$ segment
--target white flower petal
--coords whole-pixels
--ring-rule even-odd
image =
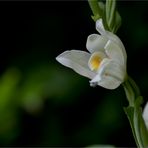
[[[107,89],[116,89],[121,83],[122,82],[118,80],[113,77],[109,76],[105,77],[101,77],[101,78],[98,83],[98,85],[103,87]],[[97,77],[96,78],[97,80]]]
[[[103,20],[101,19],[100,19],[96,21],[96,30],[102,35],[106,34],[106,32],[103,24]]]
[[[104,49],[104,47],[108,40],[106,40],[108,39],[103,36],[96,34],[92,34],[88,36],[86,44],[86,47],[89,52],[92,53],[96,51],[103,51]]]
[[[123,66],[119,65],[116,61],[109,59],[105,58],[102,62],[100,66],[100,70],[97,72],[102,76],[100,77],[105,76],[105,77],[109,76],[114,77],[114,78],[119,80],[120,82],[121,80],[121,84],[123,82],[125,77],[126,71]]]
[[[126,61],[127,57],[124,45],[123,44],[119,37],[111,32],[107,31],[106,32],[106,37],[110,40],[116,44],[121,48],[123,55]]]
[[[77,50],[73,50],[69,51],[66,51],[61,54],[57,57],[56,56],[56,60],[65,66],[66,66],[72,69],[81,75],[89,78],[92,79],[96,74],[89,69],[88,65],[88,61],[90,57],[90,54],[86,52]]]
[[[106,58],[106,59],[103,60],[100,66],[100,68],[97,75],[90,81],[91,85],[95,84],[97,83],[98,85],[108,89],[114,89],[118,87],[124,80],[125,75],[125,71],[123,71],[122,67],[117,63],[116,62],[116,61],[111,60]]]
[[[145,122],[145,124],[148,130],[148,102],[147,102],[144,108],[143,113],[143,118]]]
[[[119,37],[111,32],[105,30],[102,19],[100,19],[96,21],[96,29],[103,37],[104,35],[106,39],[107,37],[107,39],[112,41],[117,44],[118,44],[118,45],[122,50],[125,60],[127,57],[124,45],[123,44]]]
[[[104,48],[105,48],[106,53],[109,57],[110,58],[116,61],[120,64],[122,65],[126,65],[126,60],[123,53],[121,48],[116,44],[110,40],[109,40],[105,46]]]

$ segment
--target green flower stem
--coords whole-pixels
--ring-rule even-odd
[[[123,88],[124,88],[127,99],[129,103],[129,106],[134,106],[135,95],[132,87],[129,82],[129,79],[127,79],[123,84]]]
[[[101,13],[102,13],[100,8],[98,4],[98,1],[96,0],[88,0],[89,5],[92,11],[94,16],[92,17],[94,21],[96,21],[103,16],[102,15]]]
[[[134,80],[130,77],[128,76],[126,80],[123,84],[124,89],[127,97],[128,103],[129,101],[129,106],[125,108],[124,109],[127,116],[129,120],[132,130],[134,138],[136,143],[139,148],[144,148],[148,147],[148,132],[145,125],[142,115],[142,110],[141,105],[143,101],[142,95],[141,97],[140,95],[140,91]]]
[[[140,96],[140,89],[139,88],[133,79],[129,76],[128,77],[129,82],[133,88],[134,91],[136,96]]]

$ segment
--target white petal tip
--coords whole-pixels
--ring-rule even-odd
[[[96,87],[98,85],[97,82],[91,82],[90,80],[90,86],[92,87]]]
[[[101,34],[105,34],[105,31],[102,18],[101,18],[97,20],[96,23],[96,30]]]
[[[148,102],[147,102],[144,108],[143,113],[143,117],[147,128],[148,130]]]
[[[58,55],[55,59],[58,61],[59,61],[59,57]]]
[[[57,60],[60,64],[63,57],[60,55],[55,58],[56,60],[56,62]]]
[[[61,62],[61,56],[60,55],[56,57],[56,62],[57,60],[60,64]]]
[[[69,59],[70,53],[71,55],[70,51],[66,51],[62,53],[56,57],[56,60],[60,63],[65,66],[70,67],[71,63],[71,61]]]

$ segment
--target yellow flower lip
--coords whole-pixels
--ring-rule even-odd
[[[93,59],[92,57],[90,61],[90,66],[91,70],[92,70],[96,71],[99,67],[100,63],[101,63],[102,59],[100,56],[96,55],[94,57],[93,55]]]
[[[89,68],[93,71],[97,71],[99,68],[102,60],[106,57],[104,53],[102,52],[94,52],[91,56],[88,62],[88,64]]]

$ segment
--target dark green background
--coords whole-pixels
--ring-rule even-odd
[[[55,57],[64,51],[72,49],[86,50],[86,41],[88,34],[97,33],[95,29],[95,24],[91,18],[91,11],[87,1],[38,1],[26,2],[21,1],[11,2],[0,2],[0,146],[68,146],[72,147],[79,146],[87,146],[95,144],[110,144],[119,147],[126,147],[135,146],[135,144],[127,118],[123,111],[123,107],[128,105],[122,86],[112,91],[99,87],[93,88],[89,86],[89,80],[77,74],[70,69],[63,66],[56,61]],[[128,72],[134,79],[140,87],[145,100],[144,103],[148,97],[147,93],[148,87],[148,72],[147,67],[148,51],[148,17],[148,1],[118,1],[117,5],[118,10],[122,18],[122,25],[117,33],[123,42],[127,52],[128,58],[127,62]]]

